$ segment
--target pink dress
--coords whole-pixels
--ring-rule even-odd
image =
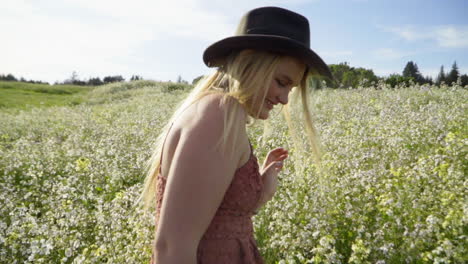
[[[208,228],[204,234],[199,244],[197,252],[197,264],[263,264],[264,261],[257,248],[256,242],[253,235],[253,225],[251,217],[253,216],[255,208],[259,201],[263,185],[260,177],[258,161],[250,145],[251,150],[249,159],[244,165],[237,169],[230,185],[227,190],[223,199]],[[158,180],[156,197],[157,205],[157,215],[159,215],[166,183],[166,179],[158,173],[157,182]]]

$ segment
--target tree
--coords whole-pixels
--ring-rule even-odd
[[[463,86],[464,86],[468,85],[468,75],[466,74],[464,74],[460,76],[461,84]]]
[[[414,81],[420,84],[423,84],[424,82],[424,78],[420,72],[419,71],[417,64],[412,61],[409,61],[406,65],[403,71],[403,77],[409,78],[413,78]]]
[[[452,66],[452,68],[450,72],[448,74],[446,78],[446,83],[450,85],[455,82],[456,83],[460,75],[456,61],[455,61]]]
[[[329,67],[335,80],[325,79],[326,83],[328,87],[336,88],[343,87],[358,87],[361,83],[365,83],[370,84],[379,80],[372,70],[363,68],[358,68],[350,67],[348,63],[344,61],[344,63],[330,65]]]
[[[140,76],[138,75],[132,75],[132,78],[131,76],[130,81],[135,81],[144,79]]]
[[[99,77],[95,78],[90,78],[87,83],[87,85],[96,86],[98,86],[104,84]]]
[[[71,83],[73,83],[78,80],[78,76],[76,72],[77,71],[73,71],[71,76],[69,80],[70,80]]]
[[[19,81],[13,76],[15,75],[9,74],[5,75],[0,75],[0,80],[9,81]]]
[[[118,82],[122,82],[126,80],[120,75],[115,75],[117,76],[108,76],[104,77],[103,81],[105,84],[109,83]]]
[[[424,83],[426,83],[432,85],[434,82],[431,76],[426,76],[424,79]]]
[[[442,65],[440,69],[440,71],[438,75],[436,80],[436,84],[440,85],[441,83],[446,81],[446,76],[444,70],[444,66]]]
[[[402,75],[396,74],[391,74],[390,76],[385,79],[385,83],[389,84],[392,87],[396,87],[402,85],[406,85],[407,87],[412,79],[413,81],[413,78],[411,77],[403,77]]]
[[[79,82],[78,75],[76,72],[77,71],[73,71],[69,79],[66,79],[64,82],[64,84],[77,84]]]

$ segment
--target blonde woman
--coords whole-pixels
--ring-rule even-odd
[[[331,76],[328,67],[309,47],[309,24],[305,17],[285,9],[274,7],[264,7],[252,10],[242,17],[235,36],[218,41],[206,49],[203,57],[206,64],[211,67],[219,67],[216,71],[199,83],[174,114],[160,135],[152,160],[142,196],[147,204],[156,197],[156,230],[152,263],[163,264],[185,263],[190,264],[263,263],[263,259],[258,250],[253,235],[252,215],[274,196],[277,186],[277,176],[283,167],[283,162],[288,156],[288,151],[280,147],[270,150],[260,169],[246,131],[246,125],[250,119],[267,119],[271,110],[278,104],[287,106],[291,89],[296,88],[301,94],[306,126],[312,145],[315,146],[313,126],[307,104],[307,78],[313,74]]]

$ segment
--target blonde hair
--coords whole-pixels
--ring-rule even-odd
[[[239,111],[245,110],[248,114],[254,118],[259,116],[261,108],[256,113],[252,102],[264,101],[277,66],[284,56],[264,51],[250,50],[247,49],[230,55],[226,58],[225,64],[216,71],[198,82],[186,99],[182,102],[162,130],[156,141],[153,153],[147,167],[147,173],[142,193],[137,203],[143,203],[146,208],[155,200],[157,184],[156,177],[159,172],[163,143],[171,125],[185,109],[205,96],[209,94],[221,94],[222,98],[219,105],[229,104],[229,111],[225,111],[224,122],[224,133],[218,142],[218,146],[223,150],[227,150],[227,145],[233,146],[237,146],[238,134],[234,128],[239,125],[236,116]],[[320,153],[316,138],[316,134],[309,109],[308,101],[309,93],[307,77],[311,72],[309,69],[304,76],[299,87],[301,94],[305,121],[307,132],[312,150],[315,155],[317,161],[319,161]],[[288,107],[286,107],[284,113],[290,130],[294,130],[292,124]],[[301,141],[294,137],[295,142]]]

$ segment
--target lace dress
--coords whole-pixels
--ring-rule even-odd
[[[260,198],[263,186],[260,176],[258,162],[250,144],[250,156],[247,162],[242,166],[236,170],[232,181],[226,192],[224,197],[208,228],[204,234],[199,244],[197,251],[197,264],[263,264],[264,261],[259,252],[253,234],[253,225],[251,217],[253,216],[255,208]],[[165,178],[158,174],[157,179],[157,215],[159,215],[162,203],[166,182]],[[153,263],[153,257],[151,263]]]

